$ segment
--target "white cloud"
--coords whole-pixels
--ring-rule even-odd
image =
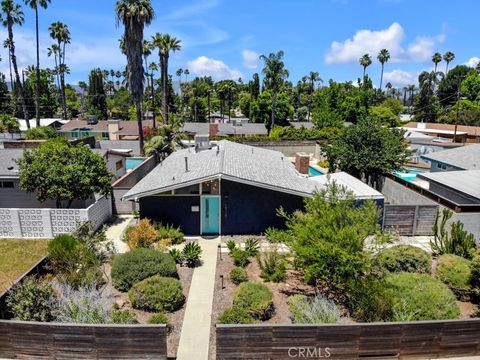
[[[246,49],[242,51],[243,65],[245,67],[250,69],[254,69],[258,67],[259,54],[257,52],[250,50]]]
[[[443,33],[434,37],[420,36],[416,38],[413,42],[407,45],[407,50],[401,45],[405,37],[405,32],[402,26],[398,23],[394,21],[387,29],[379,30],[373,30],[365,29],[357,31],[353,37],[341,42],[334,41],[331,45],[325,57],[326,64],[357,62],[363,54],[368,53],[375,58],[379,51],[384,48],[389,50],[391,57],[390,62],[396,63],[407,61],[416,61],[421,62],[428,61],[433,53],[435,45],[441,43],[446,39]]]
[[[480,62],[480,58],[478,57],[473,57],[468,60],[468,61],[463,64],[466,65],[470,67],[476,67]]]
[[[191,73],[202,76],[211,76],[213,79],[218,80],[229,79],[236,80],[239,78],[243,77],[243,75],[239,70],[231,68],[223,62],[224,61],[209,58],[205,56],[201,56],[193,60],[187,62],[187,66]]]
[[[167,15],[162,19],[167,20],[175,20],[188,19],[197,16],[201,13],[203,13],[216,7],[220,4],[220,0],[205,0],[194,3],[175,8],[177,9]]]
[[[418,83],[418,73],[416,72],[409,72],[399,69],[395,69],[389,72],[385,72],[383,77],[384,83],[390,82],[395,86],[403,85],[416,84]]]

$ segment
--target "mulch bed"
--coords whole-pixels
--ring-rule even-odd
[[[173,326],[173,331],[167,336],[167,342],[168,356],[175,359],[179,343],[183,320],[190,287],[190,285],[194,269],[177,265],[177,270],[186,300],[182,308],[172,313],[165,313]],[[104,264],[104,270],[105,274],[108,274],[108,281],[104,288],[113,296],[115,303],[119,306],[121,310],[129,310],[133,311],[139,324],[147,324],[149,319],[153,313],[135,309],[133,309],[128,297],[128,293],[119,291],[112,286],[110,272],[111,267],[110,264]]]

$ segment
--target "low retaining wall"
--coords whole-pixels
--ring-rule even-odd
[[[434,321],[388,323],[317,325],[216,325],[216,354],[218,360],[249,359],[269,359],[274,360],[298,358],[325,359],[384,359],[425,358],[436,357],[480,355],[480,319],[470,320]]]
[[[165,325],[97,325],[75,324],[45,323],[13,321],[0,320],[0,358],[68,359],[154,359],[167,360],[167,330]]]
[[[59,234],[72,232],[79,222],[92,221],[95,225],[95,230],[99,227],[112,216],[112,204],[110,198],[102,197],[85,209],[53,209],[49,208],[43,209],[13,208],[0,208],[0,238],[52,238]]]

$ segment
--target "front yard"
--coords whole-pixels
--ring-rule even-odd
[[[27,271],[47,254],[48,240],[30,239],[0,239],[0,293],[9,288],[11,284]]]

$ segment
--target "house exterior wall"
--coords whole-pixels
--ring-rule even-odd
[[[464,170],[464,169],[453,166],[437,161],[432,160],[431,162],[430,160],[431,166],[431,172],[451,171]]]
[[[229,235],[238,234],[259,234],[265,231],[269,227],[284,228],[284,220],[277,215],[277,211],[281,206],[288,213],[304,208],[303,197],[279,192],[234,182],[221,180],[221,224],[222,234]]]

